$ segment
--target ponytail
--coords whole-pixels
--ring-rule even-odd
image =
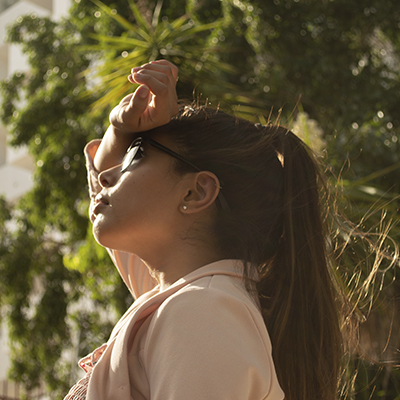
[[[319,190],[322,178],[318,173],[316,163],[307,147],[290,130],[275,137],[274,144],[283,162],[283,229],[277,251],[273,258],[264,268],[259,285],[260,302],[264,313],[265,320],[273,345],[273,354],[279,379],[284,389],[287,400],[306,399],[332,400],[336,398],[342,342],[334,295],[333,278],[330,274],[326,254],[326,233],[323,228],[320,209]]]

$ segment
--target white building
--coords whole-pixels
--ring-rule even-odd
[[[0,81],[12,75],[17,71],[23,71],[28,69],[27,63],[18,45],[4,42],[7,26],[13,23],[19,16],[34,13],[40,16],[48,16],[56,20],[66,15],[72,0],[0,0]],[[33,163],[25,148],[12,148],[7,145],[7,131],[0,123],[0,195],[4,196],[7,201],[14,202],[26,192],[32,188],[32,177]],[[19,398],[19,394],[13,383],[7,381],[7,371],[10,365],[9,361],[8,340],[5,324],[0,322],[0,400],[11,399],[15,400]]]

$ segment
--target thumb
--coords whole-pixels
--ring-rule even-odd
[[[131,106],[139,107],[145,105],[144,109],[147,106],[148,102],[147,100],[150,92],[149,88],[145,85],[142,85],[137,88],[132,97],[130,103]]]
[[[150,91],[148,87],[144,85],[140,85],[136,90],[130,100],[129,104],[127,108],[127,111],[134,114],[136,118],[140,118],[142,114],[143,114],[147,107],[149,102],[148,98],[149,98]]]

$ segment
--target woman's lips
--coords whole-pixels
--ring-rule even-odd
[[[96,215],[103,209],[106,207],[108,207],[108,204],[102,203],[104,202],[100,202],[96,204],[93,209],[93,213]]]
[[[98,214],[102,212],[105,208],[110,206],[109,201],[103,196],[101,196],[97,195],[95,199],[95,204],[92,210],[91,219],[92,223],[93,222]]]

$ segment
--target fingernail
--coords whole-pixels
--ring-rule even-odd
[[[138,71],[143,68],[141,67],[136,67],[132,68],[131,72],[132,70],[132,74],[133,73]]]
[[[149,88],[146,86],[141,86],[139,89],[139,97],[143,98],[143,99],[147,97],[149,93]]]

